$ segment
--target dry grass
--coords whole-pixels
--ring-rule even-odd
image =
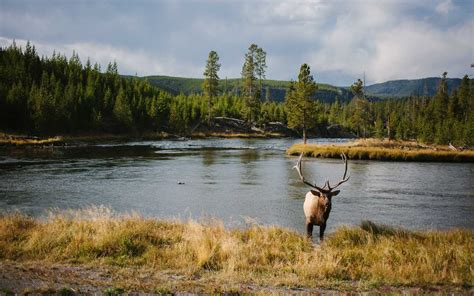
[[[63,143],[63,138],[58,136],[45,138],[35,137],[20,135],[16,135],[10,134],[0,133],[0,146],[28,146],[49,145],[53,145]]]
[[[334,158],[340,158],[340,153],[345,153],[349,159],[363,159],[376,160],[399,161],[430,161],[463,162],[474,162],[474,150],[456,151],[452,151],[446,146],[436,145],[438,146],[427,146],[415,142],[401,141],[384,141],[372,139],[364,139],[338,145],[295,144],[287,150],[287,154],[292,155],[298,155],[303,153],[307,156]]]
[[[227,283],[244,283],[267,286],[344,288],[349,283],[358,282],[358,287],[377,287],[382,285],[405,286],[425,286],[440,285],[470,287],[474,286],[474,232],[470,230],[412,232],[366,222],[359,227],[344,227],[329,235],[324,243],[316,246],[299,234],[287,229],[254,225],[244,229],[226,229],[220,221],[197,222],[161,221],[143,218],[137,215],[118,216],[103,208],[94,208],[89,210],[64,212],[52,214],[45,220],[39,220],[17,213],[1,215],[0,220],[0,261],[59,263],[122,266],[139,266],[207,280],[218,286]]]

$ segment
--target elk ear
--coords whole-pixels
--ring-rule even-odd
[[[336,190],[336,191],[331,192],[331,196],[335,196],[339,194],[340,192],[340,190]]]
[[[320,197],[321,193],[318,191],[314,190],[310,190],[311,193],[315,196]]]

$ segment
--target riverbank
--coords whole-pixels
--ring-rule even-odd
[[[0,146],[43,146],[60,145],[64,143],[64,138],[59,136],[51,137],[43,137],[33,136],[14,134],[4,133],[0,133]]]
[[[288,135],[272,132],[253,133],[211,132],[197,132],[184,136],[162,132],[158,133],[147,132],[149,133],[131,134],[89,134],[67,135],[49,137],[45,136],[33,136],[13,134],[0,133],[0,147],[43,147],[68,146],[86,143],[96,143],[117,142],[136,141],[173,140],[199,139],[212,138],[250,138],[261,139],[284,138]]]
[[[174,139],[178,139],[182,137],[175,135],[162,132],[158,133],[152,132],[147,132],[145,133],[129,133],[119,134],[97,133],[85,134],[59,135],[50,137],[46,136],[36,136],[4,133],[0,133],[0,146],[13,147],[39,147],[62,146],[67,146],[84,143],[95,143],[114,142],[138,140],[151,140]]]
[[[176,134],[165,132],[154,132],[148,131],[144,132],[108,133],[99,132],[83,133],[78,133],[59,135],[53,137],[24,135],[0,132],[0,146],[16,146],[25,147],[36,146],[40,147],[45,146],[67,146],[85,143],[101,143],[115,141],[131,141],[152,140],[175,139],[179,140],[188,139],[219,138],[253,138],[257,139],[278,138],[292,138],[300,136],[294,130],[289,128],[284,124],[280,122],[271,122],[257,125],[248,123],[240,119],[224,117],[214,117],[211,122],[203,121],[199,122],[191,128]],[[330,138],[351,137],[353,136],[343,128],[337,125],[333,125],[322,131],[317,131],[318,135],[323,135]]]
[[[117,215],[104,208],[95,208],[86,210],[56,213],[41,221],[18,213],[1,215],[0,221],[0,289],[17,293],[28,291],[57,291],[67,289],[77,292],[89,293],[109,291],[164,293],[188,292],[193,293],[320,293],[336,291],[374,291],[384,292],[413,290],[418,292],[435,291],[470,294],[474,285],[472,247],[474,243],[474,231],[460,230],[414,232],[365,222],[359,227],[342,227],[330,234],[322,244],[315,245],[299,234],[291,230],[272,226],[249,225],[242,229],[226,229],[220,221],[187,222],[146,219],[136,215]]]
[[[296,144],[292,146],[287,150],[287,154],[292,155],[299,155],[303,152],[305,156],[317,157],[336,158],[340,158],[341,153],[345,153],[349,159],[381,160],[386,161],[423,161],[456,162],[474,162],[474,150],[454,151],[447,146],[439,145],[426,145],[415,142],[405,141],[366,139],[362,139],[341,144],[322,145],[312,144]]]
[[[52,136],[54,137],[25,135],[0,132],[0,146],[15,147],[32,147],[68,146],[85,143],[102,143],[106,142],[154,140],[173,139],[181,140],[185,139],[220,138],[279,138],[296,136],[295,132],[283,124],[278,122],[272,122],[257,126],[248,123],[243,120],[233,118],[221,117],[214,117],[210,123],[204,122],[200,122],[191,129],[178,134],[163,132],[153,132],[149,131],[141,132],[109,133],[98,132],[84,133],[77,133]]]

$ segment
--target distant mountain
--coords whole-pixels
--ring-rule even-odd
[[[388,98],[399,98],[411,96],[435,96],[441,78],[432,77],[428,78],[408,80],[396,80],[370,85],[365,88],[367,96],[371,101],[387,99]],[[204,79],[166,76],[147,76],[138,78],[148,80],[151,84],[175,95],[182,93],[187,95],[202,92],[201,87]],[[351,100],[353,96],[349,87],[340,87],[318,83],[318,90],[315,95],[314,98],[324,102],[334,102],[337,98],[342,102],[347,102]],[[274,80],[264,80],[262,84],[263,97],[266,98],[266,92],[269,91],[269,99],[272,101],[283,102],[285,97],[286,91],[290,85],[290,81]],[[220,90],[231,93],[240,94],[241,79],[234,79],[220,79]],[[460,85],[461,79],[457,78],[447,78],[448,89],[450,93]]]
[[[395,97],[406,97],[414,95],[417,96],[428,96],[430,97],[435,95],[437,91],[441,78],[433,77],[429,78],[409,80],[395,80],[366,86],[365,91],[369,95],[382,98]],[[457,78],[446,78],[449,94],[460,86],[461,79]]]
[[[148,80],[151,84],[156,86],[173,94],[177,94],[182,93],[186,94],[197,93],[201,93],[202,91],[201,87],[204,79],[163,76],[146,76],[140,78]],[[338,98],[342,101],[348,101],[352,98],[352,94],[345,88],[337,87],[327,84],[318,84],[318,90],[315,95],[315,98],[325,102],[334,102]],[[280,102],[284,101],[285,94],[290,84],[290,81],[269,80],[264,80],[262,84],[263,97],[265,98],[267,90],[269,91],[269,99],[272,101],[276,101]],[[220,90],[236,94],[240,93],[241,79],[237,79],[220,79]]]

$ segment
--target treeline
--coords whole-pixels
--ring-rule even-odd
[[[447,73],[444,73],[435,96],[431,98],[414,96],[402,99],[392,99],[370,103],[361,93],[355,95],[349,104],[343,105],[336,103],[325,107],[324,112],[327,116],[327,123],[334,122],[352,130],[358,137],[374,137],[407,140],[416,140],[427,143],[447,144],[451,142],[456,145],[474,145],[474,83],[467,75],[463,77],[460,87],[449,95],[446,79]]]
[[[39,57],[34,47],[29,42],[24,50],[14,43],[6,48],[0,48],[0,126],[3,130],[43,134],[97,132],[109,132],[116,133],[125,132],[164,131],[185,133],[193,126],[204,118],[210,108],[212,116],[224,116],[243,118],[246,113],[242,98],[234,95],[220,95],[215,98],[213,104],[209,107],[207,99],[204,95],[174,96],[151,85],[147,81],[131,78],[124,78],[119,75],[116,63],[109,63],[105,72],[101,72],[100,64],[91,65],[89,59],[84,66],[75,52],[69,60],[63,55],[54,53],[51,57]],[[267,121],[285,121],[284,105],[268,102],[261,105],[260,109],[261,119]]]
[[[75,52],[69,60],[64,56],[54,53],[51,58],[39,57],[33,45],[27,44],[24,51],[14,43],[7,48],[0,48],[0,125],[6,129],[46,134],[57,133],[69,133],[95,130],[117,132],[161,127],[167,124],[167,118],[172,97],[147,83],[136,79],[124,79],[118,73],[116,63],[109,63],[105,73],[101,73],[99,64],[91,65],[89,59],[84,66]]]
[[[316,101],[307,106],[308,126],[310,131],[324,131],[329,126],[336,124],[349,130],[359,137],[367,137],[386,138],[404,140],[417,140],[425,143],[448,144],[474,146],[474,81],[466,76],[462,79],[460,87],[449,95],[444,74],[438,89],[437,94],[433,97],[426,97],[414,96],[406,98],[389,99],[381,101],[371,102],[365,98],[362,90],[354,94],[354,98],[347,104],[342,103],[338,100],[331,104],[323,104]],[[293,113],[287,107],[288,118],[291,124]],[[292,99],[290,90],[287,103]]]
[[[289,106],[300,96],[290,97],[297,93],[292,87],[298,86],[298,82],[292,83],[285,103],[273,102],[263,95],[264,89],[261,84],[266,66],[264,62],[265,52],[253,44],[248,50],[242,72],[242,94],[222,92],[222,80],[216,86],[211,82],[204,94],[180,95],[174,96],[141,79],[119,76],[116,63],[109,63],[104,72],[97,63],[93,65],[88,61],[83,65],[75,52],[69,60],[64,55],[54,54],[50,57],[39,57],[34,47],[29,42],[24,50],[14,43],[8,47],[0,49],[0,128],[4,130],[39,134],[78,133],[122,133],[151,131],[156,132],[163,131],[187,135],[199,123],[204,123],[212,117],[221,116],[243,119],[252,124],[263,125],[269,122],[279,121],[300,130],[301,126],[297,113],[304,106],[305,125],[310,133],[320,135],[329,126],[337,124],[362,137],[388,137],[396,139],[415,139],[430,143],[452,143],[456,145],[473,145],[474,134],[474,89],[472,80],[465,76],[459,89],[449,95],[444,78],[435,97],[414,97],[371,102],[359,91],[348,104],[338,100],[332,103],[323,103],[306,99],[304,105]],[[213,54],[208,61],[208,66],[217,66],[214,70],[205,75],[206,79],[218,77],[218,56]],[[311,77],[309,91],[299,91],[307,97],[313,90]],[[310,75],[308,66],[306,76],[308,80]],[[305,89],[301,83],[300,88]]]

